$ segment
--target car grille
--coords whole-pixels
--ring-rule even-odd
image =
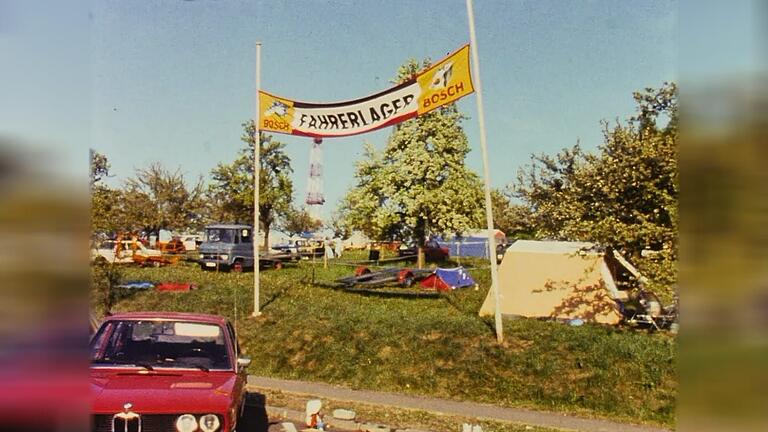
[[[141,429],[139,429],[139,424],[137,420],[128,420],[128,432],[176,432],[174,423],[179,414],[159,414],[157,415],[145,415],[140,417],[141,423]],[[112,432],[113,415],[93,415],[92,420],[91,432]],[[114,432],[126,432],[124,420],[115,417]]]

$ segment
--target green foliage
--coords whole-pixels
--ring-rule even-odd
[[[89,179],[91,199],[90,216],[92,233],[108,231],[113,231],[119,227],[115,226],[116,215],[119,192],[108,187],[101,182],[103,178],[109,176],[110,165],[106,156],[91,149],[90,154],[90,175]]]
[[[386,240],[414,238],[421,246],[430,234],[460,232],[472,227],[477,227],[482,219],[482,201],[476,198],[483,195],[479,177],[466,168],[465,161],[469,148],[466,136],[460,124],[464,117],[452,103],[429,113],[396,125],[383,152],[379,153],[369,143],[364,146],[365,158],[358,162],[355,175],[358,183],[348,192],[340,208],[346,225],[352,229],[359,229],[371,238]],[[399,69],[397,81],[401,82],[419,70],[419,64],[413,59]],[[425,61],[423,67],[430,63]]]
[[[304,208],[298,209],[291,207],[284,217],[281,226],[284,232],[293,235],[298,235],[304,232],[314,232],[322,227],[322,221],[312,218],[308,211]]]
[[[106,156],[91,149],[90,152],[90,183],[91,187],[100,182],[102,178],[109,175],[110,165]]]
[[[508,196],[498,189],[492,189],[491,194],[492,209],[494,226],[504,232],[508,238],[523,239],[532,238],[534,229],[532,223],[532,216],[530,211],[526,206],[519,204],[512,204]]]
[[[244,130],[241,140],[247,144],[245,148],[241,149],[237,158],[230,164],[221,163],[212,171],[213,183],[209,186],[208,195],[211,204],[210,215],[210,222],[228,222],[253,223],[254,205],[254,163],[255,127],[251,121],[243,124]],[[293,194],[293,185],[290,175],[293,171],[290,164],[290,159],[284,151],[285,144],[273,139],[271,135],[261,133],[260,137],[259,220],[261,229],[265,232],[265,245],[268,245],[268,234],[272,226],[279,218],[284,217],[290,212]]]
[[[676,389],[676,342],[669,335],[594,324],[577,327],[531,319],[505,320],[505,344],[497,344],[491,320],[476,316],[490,286],[489,269],[469,269],[481,288],[459,290],[432,298],[366,295],[310,284],[313,277],[321,283],[352,273],[350,267],[335,265],[333,259],[327,271],[320,263],[303,262],[277,271],[261,272],[261,318],[250,318],[253,305],[253,274],[202,272],[197,265],[181,264],[164,268],[126,268],[126,278],[157,281],[177,280],[196,283],[200,288],[187,293],[143,291],[119,302],[114,310],[169,310],[214,313],[234,318],[235,303],[238,309],[237,327],[245,354],[253,358],[249,373],[280,378],[310,380],[361,388],[489,403],[505,406],[527,407],[607,417],[629,421],[674,425]]]
[[[344,239],[349,238],[352,234],[353,229],[349,227],[344,219],[339,212],[335,212],[331,217],[330,221],[326,224],[326,228],[330,229],[333,233],[334,238],[340,238]]]
[[[203,223],[201,216],[204,205],[203,195],[204,191],[202,179],[190,188],[185,183],[184,176],[179,168],[174,173],[166,169],[159,163],[153,163],[147,168],[137,169],[135,177],[128,179],[119,197],[119,206],[120,226],[124,229],[132,231],[143,231],[156,234],[160,229],[177,230],[183,230],[191,227],[200,228]]]
[[[124,276],[120,266],[109,263],[102,259],[93,263],[91,267],[91,301],[93,312],[98,316],[102,316],[111,312],[112,307],[119,298],[119,293],[116,287],[122,280]]]
[[[520,171],[516,184],[511,186],[512,193],[527,205],[531,213],[536,235],[541,238],[592,241],[618,249],[633,262],[651,279],[653,288],[666,298],[671,296],[676,277],[675,263],[677,259],[678,243],[677,88],[674,84],[665,84],[660,90],[649,89],[633,94],[638,106],[638,114],[623,124],[617,122],[611,127],[607,122],[603,123],[604,140],[597,155],[584,153],[578,144],[553,156],[534,155],[530,166]],[[643,250],[656,251],[652,258],[645,258],[642,254]]]
[[[203,207],[203,188],[201,179],[192,187],[188,188],[180,169],[173,172],[166,170],[157,162],[144,169],[137,169],[135,177],[127,180],[121,189],[113,189],[103,184],[100,180],[109,175],[110,166],[107,157],[95,151],[91,151],[90,171],[91,201],[91,229],[92,233],[101,232],[136,231],[157,232],[161,229],[183,229],[200,227]]]

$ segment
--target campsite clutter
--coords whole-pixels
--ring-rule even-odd
[[[449,269],[437,268],[433,270],[425,269],[395,268],[389,268],[377,271],[371,271],[367,266],[360,266],[355,269],[355,275],[339,278],[335,282],[345,287],[364,286],[371,287],[389,285],[396,285],[402,288],[408,288],[418,281],[421,289],[447,292],[458,288],[473,287],[477,286],[474,280],[463,267]]]
[[[307,402],[305,410],[305,423],[307,427],[320,430],[325,430],[325,425],[323,421],[323,415],[320,411],[322,407],[322,402],[318,399],[312,399]]]
[[[161,250],[148,248],[135,234],[127,233],[122,233],[117,235],[116,240],[108,240],[102,241],[98,246],[91,248],[91,257],[92,261],[100,261],[112,264],[136,264],[140,266],[152,266],[157,267],[179,263],[183,256],[175,251],[172,253],[165,253]]]
[[[115,287],[118,288],[132,290],[148,290],[153,288],[158,291],[177,292],[188,292],[199,287],[195,283],[174,282],[163,282],[157,283],[149,281],[141,281],[135,280],[133,281],[127,281]]]
[[[517,316],[563,320],[575,325],[591,322],[610,324],[626,323],[648,325],[658,329],[671,326],[677,319],[677,305],[663,307],[657,296],[645,287],[645,277],[615,250],[601,250],[591,243],[573,242],[518,240],[507,249],[498,270],[500,307],[502,314]],[[493,315],[495,306],[493,294],[489,292],[479,312],[480,316]]]

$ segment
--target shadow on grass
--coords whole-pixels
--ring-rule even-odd
[[[238,430],[253,432],[268,432],[269,426],[279,422],[270,422],[266,410],[266,396],[262,394],[253,392],[246,393],[246,399],[243,414],[238,423]]]
[[[262,303],[261,304],[261,309],[263,309],[270,305],[272,303],[279,298],[286,292],[288,288],[283,288],[269,297]]]
[[[323,288],[360,294],[364,296],[370,296],[384,298],[436,298],[441,296],[440,292],[432,291],[415,290],[404,288],[395,288],[391,287],[385,288],[358,288],[337,284],[325,282],[315,282],[312,286]]]

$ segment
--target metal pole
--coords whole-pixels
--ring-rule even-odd
[[[260,273],[259,250],[259,222],[260,172],[260,99],[259,94],[261,86],[260,66],[261,58],[261,42],[256,42],[256,74],[255,78],[256,82],[255,100],[254,139],[254,216],[252,240],[253,244],[254,268],[254,310],[251,316],[256,317],[261,316],[260,307]]]
[[[486,219],[489,239],[488,243],[489,259],[491,266],[491,278],[492,282],[491,287],[494,296],[495,310],[495,327],[498,343],[503,342],[503,325],[500,310],[500,300],[497,267],[495,256],[495,239],[493,233],[494,228],[492,211],[490,187],[490,178],[483,105],[481,78],[479,63],[478,51],[476,39],[474,17],[472,0],[466,0],[469,26],[473,73],[476,84],[477,105],[481,148],[483,163]]]

